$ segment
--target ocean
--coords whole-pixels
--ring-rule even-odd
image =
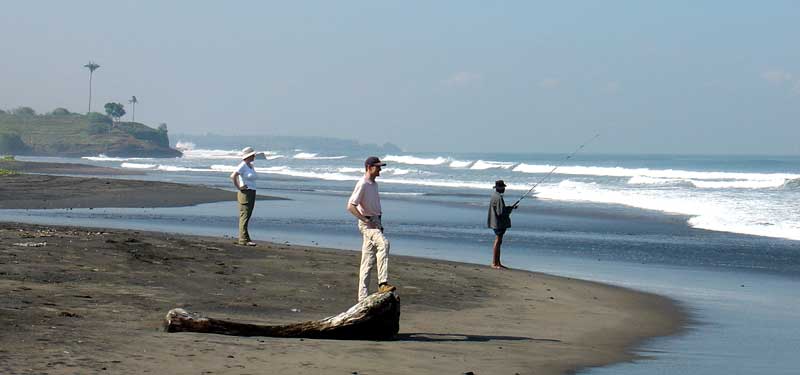
[[[503,262],[512,267],[598,281],[661,294],[675,299],[689,311],[692,319],[688,330],[676,336],[648,341],[636,350],[648,358],[605,368],[583,370],[587,374],[796,374],[800,361],[796,355],[800,350],[800,278],[800,156],[599,155],[579,153],[566,161],[567,154],[402,153],[378,156],[387,163],[379,178],[386,226],[393,253],[485,264],[490,263],[492,232],[485,228],[486,208],[494,181],[503,178],[508,185],[506,200],[510,205],[534,184],[541,182],[515,213],[503,248]],[[346,199],[362,172],[365,155],[328,153],[324,150],[274,150],[262,147],[267,157],[256,160],[260,194],[284,197],[290,200],[258,201],[250,229],[255,239],[358,250],[361,242],[353,219],[345,210]],[[146,209],[1,210],[0,219],[38,223],[87,225],[221,236],[236,236],[236,203],[222,202],[191,207]],[[56,158],[22,158],[34,161],[74,162],[146,171],[146,175],[124,177],[205,185],[233,189],[228,176],[238,162],[237,151],[183,141],[178,144],[185,156],[177,159],[89,157],[80,160]],[[557,165],[557,171],[541,181]]]

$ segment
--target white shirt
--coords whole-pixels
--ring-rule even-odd
[[[365,216],[378,216],[382,214],[377,182],[371,180],[366,176],[360,179],[359,179],[349,200],[348,203],[357,207],[358,211]]]
[[[256,180],[258,176],[254,169],[248,166],[246,162],[242,161],[237,167],[236,173],[240,174],[238,175],[240,186],[246,185],[248,189],[255,190],[257,189],[256,184]]]

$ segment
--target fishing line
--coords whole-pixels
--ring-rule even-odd
[[[553,168],[541,179],[537,182],[524,194],[515,202],[513,206],[517,206],[524,198],[528,197],[531,192],[540,184],[548,178],[561,166],[567,161],[580,151],[587,145],[595,139],[599,137],[600,133],[598,132],[591,138],[582,144],[574,151]]]

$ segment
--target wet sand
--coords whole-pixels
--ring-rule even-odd
[[[160,327],[166,311],[177,306],[213,317],[253,323],[277,324],[319,319],[342,312],[356,302],[356,277],[360,256],[359,252],[267,243],[254,247],[235,246],[231,239],[144,232],[0,223],[0,335],[0,373],[229,374],[465,374],[562,374],[582,368],[635,359],[629,350],[644,339],[677,333],[685,323],[685,313],[673,301],[659,296],[590,282],[523,271],[500,271],[484,266],[399,256],[390,257],[390,275],[402,302],[400,334],[396,341],[350,341],[240,337],[187,333],[164,333]],[[114,198],[140,208],[153,203],[143,191],[153,183],[146,182],[133,193]],[[53,193],[61,193],[61,203],[69,205],[70,194],[79,190],[53,185]],[[189,201],[197,187],[186,187],[182,196]],[[41,176],[15,175],[17,183]],[[10,201],[5,189],[0,194],[0,203]],[[0,186],[7,186],[7,176],[0,178]]]
[[[226,201],[236,202],[235,191],[165,182],[89,177],[64,176],[37,174],[16,174],[0,177],[0,209],[40,209],[118,207],[178,207],[206,203]],[[100,167],[79,168],[77,164],[65,164],[69,167],[62,173],[93,175],[98,172],[109,173]],[[259,195],[260,200],[281,198]],[[46,170],[53,170],[52,166]]]

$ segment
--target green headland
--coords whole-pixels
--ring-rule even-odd
[[[142,123],[115,121],[107,115],[94,112],[87,115],[72,113],[61,107],[47,114],[36,114],[32,109],[22,107],[11,111],[0,110],[0,154],[39,156],[54,156],[69,157],[92,156],[100,154],[123,157],[180,157],[181,152],[170,147],[167,129],[165,123],[154,129]]]

